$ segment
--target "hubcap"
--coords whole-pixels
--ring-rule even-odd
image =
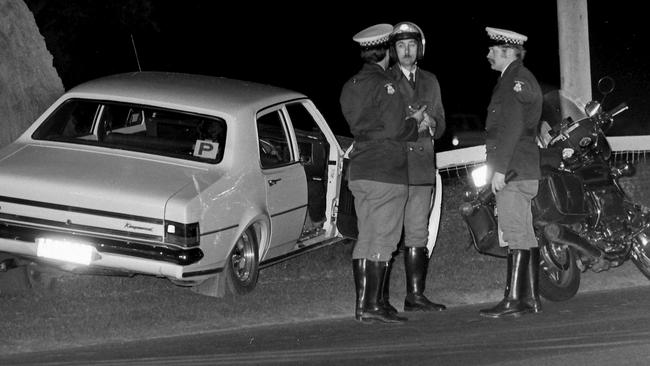
[[[241,282],[246,282],[250,280],[251,275],[254,263],[254,247],[252,241],[252,239],[247,231],[245,231],[237,242],[233,250],[233,253],[231,257],[231,263],[234,276]]]

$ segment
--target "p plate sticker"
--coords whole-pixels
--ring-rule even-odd
[[[217,155],[219,148],[219,143],[214,141],[206,140],[197,140],[194,149],[193,156],[197,157],[209,159],[215,159]]]

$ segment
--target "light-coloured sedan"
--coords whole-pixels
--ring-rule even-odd
[[[12,255],[2,263],[3,268],[34,262],[50,264],[73,272],[124,274],[146,274],[167,278],[180,285],[193,286],[200,293],[221,297],[226,289],[241,295],[255,288],[260,267],[341,239],[337,223],[356,230],[347,190],[341,190],[343,151],[321,113],[305,95],[272,86],[223,78],[171,73],[139,72],[106,77],[83,84],[62,95],[27,131],[0,152],[0,251]],[[347,211],[338,213],[339,205]]]

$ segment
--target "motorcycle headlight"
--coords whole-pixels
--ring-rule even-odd
[[[596,101],[591,101],[586,104],[585,108],[585,112],[587,116],[592,117],[601,112],[602,108],[600,103]]]
[[[488,169],[487,165],[482,165],[471,171],[472,182],[476,188],[480,188],[486,185],[487,183]]]

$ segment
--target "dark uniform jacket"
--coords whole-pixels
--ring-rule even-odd
[[[486,128],[487,133],[486,140],[487,163],[493,172],[499,172],[505,174],[512,170],[517,174],[513,180],[528,180],[540,178],[540,168],[539,149],[536,143],[535,138],[542,108],[542,95],[540,87],[534,75],[526,68],[520,60],[515,60],[506,69],[494,89],[487,113]]]
[[[409,185],[435,185],[435,155],[433,139],[437,139],[443,135],[446,127],[444,110],[441,98],[441,93],[439,83],[435,75],[418,67],[415,73],[415,90],[413,88],[397,63],[389,70],[407,104],[415,108],[427,105],[426,113],[436,121],[437,125],[432,137],[428,131],[421,132],[416,142],[407,142]]]
[[[417,122],[413,119],[407,119],[406,106],[392,79],[384,69],[377,64],[370,64],[366,63],[356,75],[344,84],[340,98],[340,102],[343,114],[349,126],[354,138],[354,146],[349,155],[350,161],[348,176],[349,180],[370,180],[387,183],[408,184],[407,170],[406,141],[417,139]]]

